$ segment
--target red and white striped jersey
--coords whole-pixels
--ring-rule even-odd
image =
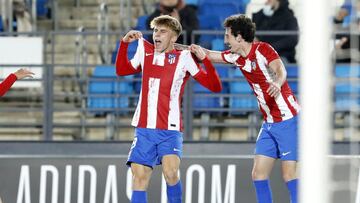
[[[129,62],[127,58],[127,43],[121,42],[116,61],[117,75],[127,75],[142,72],[142,86],[137,107],[132,120],[132,125],[136,127],[155,129],[162,129],[182,131],[183,129],[181,110],[182,97],[184,92],[185,85],[190,75],[204,86],[213,91],[221,91],[221,84],[220,79],[210,61],[206,57],[203,61],[206,68],[206,73],[194,60],[190,51],[186,50],[181,51],[176,50],[166,53],[160,53],[154,52],[154,45],[141,38],[138,42],[137,50],[133,58]]]
[[[222,57],[225,62],[234,64],[239,67],[252,89],[257,99],[260,110],[264,117],[265,121],[270,123],[283,121],[292,118],[299,112],[300,108],[295,97],[290,88],[287,81],[285,81],[281,88],[281,94],[276,98],[270,96],[266,91],[270,87],[268,82],[273,81],[272,71],[268,67],[269,63],[276,59],[280,59],[277,53],[269,44],[262,42],[254,42],[250,51],[247,57],[243,57],[240,55],[226,51],[222,52]]]

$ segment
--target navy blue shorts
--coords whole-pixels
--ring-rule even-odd
[[[295,117],[281,122],[275,123],[268,123],[264,122],[261,128],[256,142],[255,153],[257,155],[262,155],[270,157],[277,159],[293,161],[298,161],[298,120],[296,115]]]
[[[172,154],[182,157],[183,139],[183,135],[181,132],[173,130],[148,129],[146,128],[135,128],[135,136],[128,156],[127,165],[129,166],[133,163],[135,163],[151,167],[152,168],[156,165],[160,165],[162,162],[162,158],[163,156]]]

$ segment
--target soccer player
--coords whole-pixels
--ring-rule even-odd
[[[133,191],[131,199],[132,203],[146,203],[146,192],[152,171],[153,167],[162,163],[162,169],[167,185],[167,196],[170,203],[181,203],[182,199],[182,188],[178,173],[182,151],[182,143],[183,139],[182,134],[183,126],[181,117],[181,103],[185,85],[190,76],[207,88],[213,92],[217,92],[221,91],[222,87],[218,74],[210,61],[206,56],[204,51],[198,45],[191,45],[190,50],[185,50],[181,51],[174,49],[174,44],[181,32],[182,28],[178,20],[170,16],[164,15],[153,19],[150,26],[153,30],[153,38],[154,44],[150,43],[143,38],[141,32],[137,31],[129,31],[122,40],[119,48],[116,63],[116,70],[118,75],[128,75],[142,72],[142,86],[138,104],[131,124],[135,127],[135,136],[128,156],[127,165],[130,166],[133,174]],[[133,59],[130,62],[127,57],[127,50],[128,44],[138,39],[138,47]],[[192,57],[192,53],[204,63],[206,70],[202,69]]]
[[[244,15],[233,15],[224,20],[224,24],[225,30],[224,41],[231,49],[223,52],[205,50],[206,54],[212,62],[235,64],[244,75],[257,98],[260,110],[263,115],[264,120],[257,139],[255,149],[255,154],[252,177],[259,203],[272,203],[272,195],[269,180],[269,176],[274,165],[276,159],[281,159],[282,163],[282,170],[283,178],[287,185],[292,203],[297,203],[297,182],[296,167],[298,158],[297,153],[298,138],[297,133],[297,115],[300,109],[295,97],[286,80],[286,70],[278,54],[269,44],[262,42],[254,42],[255,30],[255,25],[249,18]]]
[[[16,80],[25,78],[26,77],[32,77],[33,73],[31,71],[24,69],[19,69],[14,73],[10,74],[1,84],[0,82],[0,97],[4,95],[11,87]]]

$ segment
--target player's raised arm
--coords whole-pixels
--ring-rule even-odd
[[[30,78],[35,74],[30,71],[25,69],[20,69],[15,72],[16,73],[11,74],[1,83],[0,84],[0,96],[2,96],[7,92],[17,79],[22,79],[26,77],[30,77]]]
[[[207,57],[211,62],[216,63],[227,63],[227,62],[223,60],[222,56],[220,51],[209,50],[202,47],[201,47],[205,53]],[[176,43],[175,42],[174,47],[178,50],[186,50],[190,49],[190,46]]]
[[[141,38],[142,38],[142,34],[140,31],[132,30],[131,30],[124,36],[120,43],[120,47],[119,47],[116,59],[116,71],[117,75],[122,76],[134,74],[141,72],[141,68],[139,68],[140,64],[141,56],[142,58],[143,54],[138,45],[138,48],[134,57],[131,61],[128,59],[127,52],[128,47],[129,43],[130,43]]]
[[[196,55],[196,57],[202,61],[206,69],[206,71],[203,70],[199,65],[200,64],[194,64],[197,65],[199,69],[198,73],[197,73],[193,76],[195,80],[196,80],[202,85],[210,90],[214,92],[220,92],[222,89],[222,85],[219,77],[211,61],[209,60],[204,51],[200,46],[192,44],[189,48],[192,53]]]
[[[204,51],[211,62],[216,63],[228,63],[225,61],[224,60],[221,54],[223,54],[219,51],[210,50],[203,48]]]

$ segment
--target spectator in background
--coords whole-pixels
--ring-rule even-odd
[[[13,3],[13,10],[14,20],[16,23],[16,30],[14,31],[21,32],[31,32],[32,30],[31,18],[29,12],[27,11],[25,2],[22,0],[14,0]]]
[[[347,27],[349,22],[345,22],[350,18],[350,14],[352,9],[352,7],[351,3],[344,3],[339,9],[336,13],[333,20],[336,29],[343,28],[343,27]]]
[[[150,22],[156,17],[162,15],[169,15],[179,20],[183,28],[183,30],[185,30],[187,34],[187,44],[191,44],[191,34],[193,30],[195,30],[199,29],[199,22],[197,16],[197,7],[194,5],[186,5],[184,1],[182,0],[160,0],[160,1],[155,10],[148,18],[146,23],[148,31],[149,29],[150,31]],[[180,36],[177,41],[179,43],[183,44],[184,40],[182,36]],[[198,35],[195,40],[196,42],[199,37]]]
[[[351,61],[356,62],[360,62],[360,59],[356,56],[359,56],[360,52],[360,38],[359,34],[353,34],[351,37],[350,33],[350,27],[352,27],[354,31],[360,32],[360,2],[357,2],[356,7],[356,11],[355,15],[351,15],[352,8],[351,4],[345,3],[339,10],[334,17],[334,21],[335,27],[337,31],[344,31],[349,33],[337,33],[335,39],[335,49],[336,63],[350,63]],[[349,20],[348,24],[343,24],[347,16]],[[351,57],[351,49],[354,55],[352,55],[356,57]],[[355,42],[351,42],[352,39]]]
[[[289,7],[289,3],[288,0],[267,0],[264,8],[258,12],[254,13],[252,17],[258,31],[299,31],[297,20],[293,12]],[[295,55],[296,53],[295,48],[298,42],[298,35],[257,35],[257,40],[263,41],[271,44],[278,53],[284,62],[292,63],[296,63]]]

